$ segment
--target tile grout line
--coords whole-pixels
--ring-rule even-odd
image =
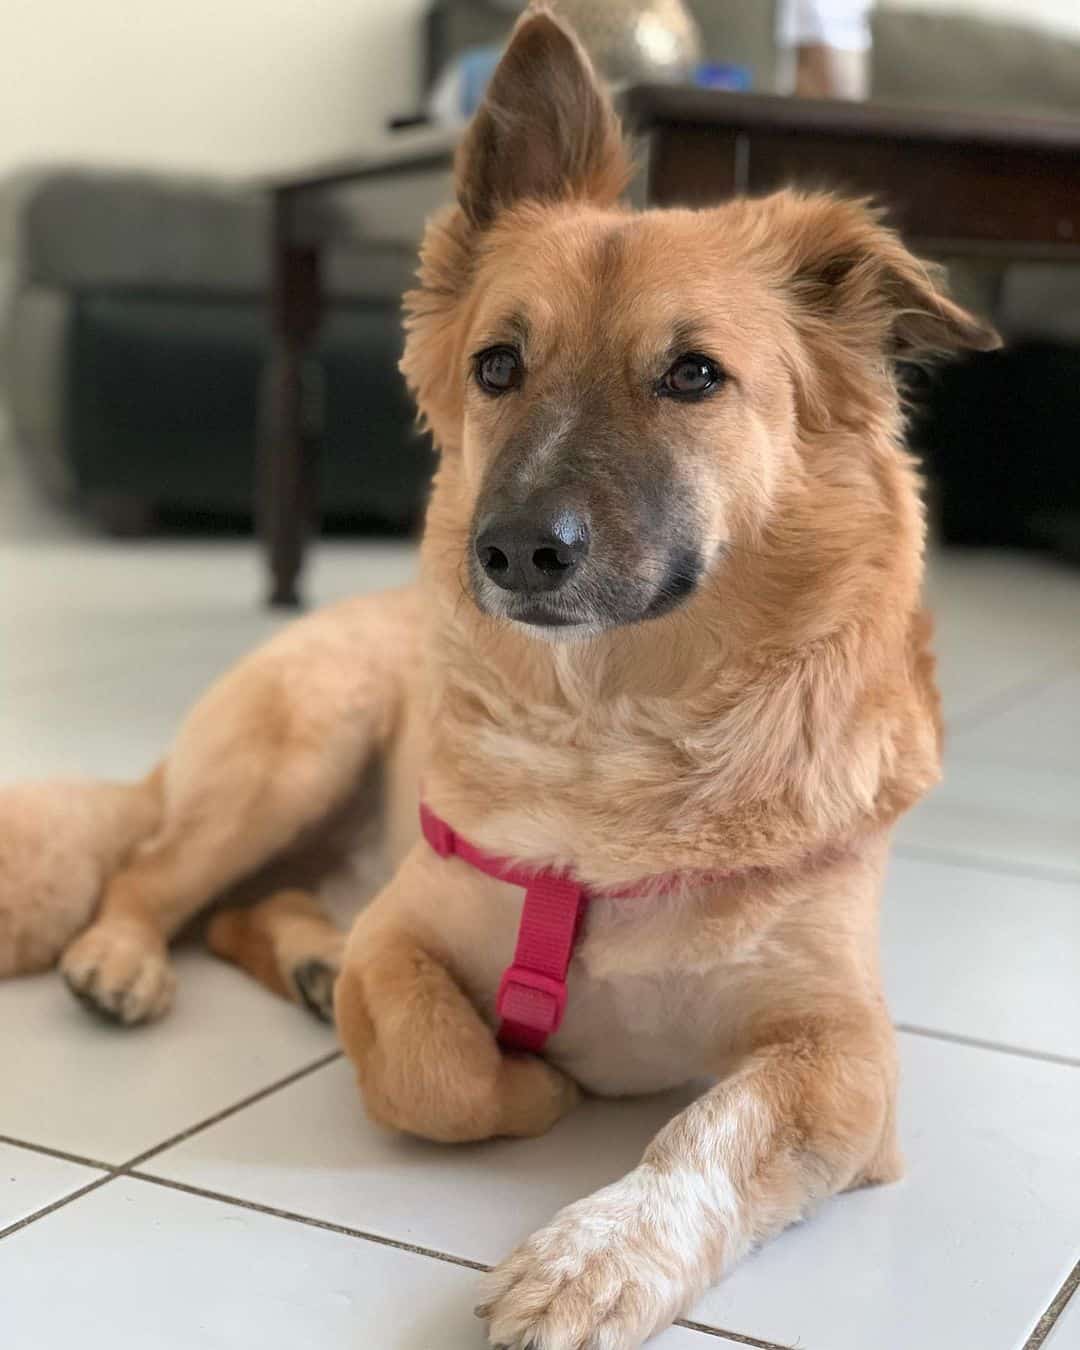
[[[0,1134],[0,1144],[10,1146],[105,1172],[112,1173],[116,1171],[115,1166],[98,1160],[15,1137]]]
[[[673,1325],[716,1338],[725,1340],[741,1346],[750,1347],[754,1350],[794,1350],[791,1346],[728,1330],[715,1328],[687,1319],[679,1319],[675,1321]]]
[[[0,1240],[112,1181],[127,1178],[245,1209],[268,1216],[298,1223],[482,1273],[488,1273],[492,1267],[474,1260],[324,1220],[199,1187],[139,1170],[138,1165],[233,1114],[341,1058],[342,1052],[338,1050],[329,1054],[170,1138],[154,1148],[116,1165],[1,1134],[0,1143],[100,1170],[105,1174],[47,1206],[24,1217],[0,1231]],[[790,1350],[780,1344],[678,1318],[674,1324],[689,1330],[757,1350]]]
[[[139,1170],[131,1170],[124,1174],[131,1179],[273,1217],[422,1256],[487,1274],[491,1267],[474,1260],[326,1220],[201,1187]]]
[[[167,1138],[162,1142],[132,1157],[112,1169],[118,1175],[126,1174],[143,1162],[188,1139],[208,1128],[221,1122],[249,1106],[253,1105],[341,1058],[343,1054],[342,1049],[336,1049],[301,1068]]]
[[[117,1174],[109,1172],[43,1208],[35,1211],[0,1230],[0,1240],[7,1238],[40,1219],[53,1213],[80,1198],[114,1181]]]
[[[1080,1059],[1047,1051],[1034,1050],[957,1033],[942,1031],[902,1022],[895,1022],[894,1027],[899,1032],[1021,1058],[1073,1068],[1080,1068]]]
[[[1075,886],[1080,885],[1080,868],[1046,866],[1041,864],[1013,862],[972,853],[954,852],[935,846],[927,846],[916,844],[896,844],[892,850],[893,856],[919,861],[934,862],[964,870],[978,870],[1021,878]]]
[[[405,1252],[483,1274],[489,1273],[493,1267],[479,1261],[379,1234],[220,1192],[139,1170],[131,1170],[123,1174],[131,1179],[190,1195],[244,1209],[267,1216],[331,1232],[338,1235]],[[791,1350],[782,1345],[678,1318],[675,1325],[758,1350]]]
[[[134,1175],[133,1170],[138,1164],[193,1136],[201,1131],[262,1100],[340,1058],[343,1052],[339,1049],[327,1054],[216,1113],[200,1121],[120,1164],[110,1164],[16,1138],[0,1135],[0,1141],[25,1150],[102,1170],[105,1174],[71,1193],[0,1230],[0,1240],[112,1181]]]
[[[343,1052],[336,1050],[191,1126],[118,1166],[2,1134],[0,1143],[102,1171],[106,1174],[0,1230],[1,1240],[115,1180],[125,1177],[312,1227],[484,1273],[491,1269],[485,1264],[448,1253],[217,1192],[136,1170],[139,1164],[341,1058]],[[897,1031],[999,1053],[1080,1068],[1080,1060],[896,1022]],[[1075,1265],[1022,1349],[1039,1350],[1080,1284],[1080,1263]],[[790,1350],[781,1344],[679,1318],[674,1325],[756,1350]]]
[[[1039,1320],[1021,1350],[1040,1350],[1046,1340],[1080,1286],[1080,1260],[1071,1271]]]

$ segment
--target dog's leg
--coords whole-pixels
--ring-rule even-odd
[[[544,1133],[579,1100],[579,1090],[569,1078],[537,1056],[502,1054],[493,1033],[458,984],[439,951],[437,939],[420,916],[444,892],[448,880],[426,864],[414,851],[392,882],[359,918],[350,936],[335,998],[336,1021],[342,1042],[355,1067],[366,1111],[378,1124],[441,1142],[475,1141],[498,1136],[530,1136]]]
[[[311,749],[284,742],[265,747],[256,742],[239,750],[233,761],[205,755],[178,789],[170,793],[168,776],[164,827],[108,882],[96,921],[63,954],[60,970],[75,995],[114,1020],[130,1025],[161,1015],[170,1004],[176,981],[167,954],[167,942],[212,899],[288,846],[305,827],[313,826],[344,797],[362,769],[365,744],[354,744],[354,762],[344,765],[330,758],[332,747],[326,746],[328,773],[322,782],[309,773],[297,774],[304,788],[290,792],[290,781]]]
[[[373,946],[362,971],[347,963],[338,981],[335,1003],[337,1025],[346,1050],[355,1065],[366,1111],[377,1124],[441,1142],[469,1142],[501,1136],[542,1135],[580,1099],[573,1081],[542,1060],[530,1055],[503,1055],[493,1035],[445,966],[409,933],[384,934]]]
[[[74,936],[84,929],[96,910],[106,879],[141,841],[158,829],[161,810],[160,774],[154,773],[140,783],[120,784],[93,781],[57,780],[17,784],[0,789],[0,978],[49,969]]]
[[[873,1010],[858,1010],[829,1024],[808,1016],[801,1024],[772,1028],[734,1074],[677,1117],[654,1140],[639,1166],[622,1180],[562,1210],[549,1225],[524,1243],[488,1277],[480,1314],[488,1320],[491,1344],[513,1350],[542,1345],[545,1350],[632,1350],[683,1312],[747,1250],[804,1216],[823,1198],[856,1184],[894,1179],[900,1173],[890,1117],[895,1074],[891,1027]]]
[[[162,826],[108,882],[95,923],[64,952],[60,967],[74,995],[111,1018],[130,1025],[160,1015],[170,1004],[175,982],[167,952],[167,941],[211,900],[288,848],[304,831],[317,828],[354,789],[371,757],[386,746],[401,695],[400,662],[409,642],[415,640],[410,609],[401,592],[321,612],[296,625],[242,663],[207,694],[185,723],[164,766]]]
[[[333,1022],[333,990],[343,955],[345,936],[332,923],[314,899],[304,891],[282,891],[250,907],[223,910],[212,918],[207,933],[208,945],[217,955],[238,965],[273,992],[307,1008],[323,1021]]]

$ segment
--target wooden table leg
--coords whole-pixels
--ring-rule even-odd
[[[323,420],[323,375],[312,354],[322,315],[319,243],[297,237],[297,195],[282,189],[273,196],[272,279],[271,315],[272,346],[264,378],[257,487],[260,531],[267,551],[270,580],[269,604],[294,608],[300,604],[299,580],[306,546],[314,525],[317,507],[317,471]]]

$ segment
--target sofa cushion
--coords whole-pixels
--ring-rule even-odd
[[[265,294],[269,284],[270,197],[264,190],[232,186],[216,181],[144,173],[58,169],[18,173],[0,191],[0,255],[9,258],[17,288],[33,285],[69,290],[115,290],[248,297]],[[379,201],[377,210],[366,208],[363,195],[354,192],[344,204],[336,199],[311,202],[304,228],[328,238],[326,284],[330,297],[394,303],[412,278],[420,222],[411,218],[422,208],[411,203],[397,237],[392,233],[393,211]],[[370,238],[365,223],[368,216],[378,223],[378,233]]]
[[[52,396],[64,406],[65,430],[60,445],[42,439],[38,428],[15,426],[20,447],[56,486],[55,459],[65,468],[66,485],[84,500],[123,497],[178,511],[247,515],[254,500],[259,391],[265,372],[267,324],[263,304],[221,297],[145,294],[92,290],[72,298],[67,322],[66,375],[54,371]],[[383,305],[343,304],[332,309],[320,335],[317,351],[326,419],[319,476],[320,507],[327,516],[365,516],[399,524],[414,519],[433,463],[428,439],[419,432],[398,366],[400,331]]]
[[[256,195],[203,180],[134,173],[57,169],[32,171],[15,176],[3,189],[6,232],[20,282],[69,287],[193,287],[251,290],[266,284],[267,205]]]
[[[884,6],[872,13],[871,96],[885,102],[1003,112],[1080,115],[1080,42],[1024,24],[999,21],[958,13]]]

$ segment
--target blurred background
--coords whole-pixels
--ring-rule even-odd
[[[271,185],[306,178],[327,161],[376,159],[389,170],[304,204],[322,245],[323,322],[302,374],[309,420],[317,423],[318,496],[326,529],[371,532],[414,528],[431,464],[397,374],[400,293],[408,283],[424,218],[450,191],[446,160],[520,6],[511,0],[319,0],[188,0],[186,4],[7,0],[0,57],[0,366],[7,518],[65,520],[115,537],[249,529],[256,513],[258,446],[271,335]],[[1072,0],[1033,0],[1021,9],[1003,0],[562,0],[604,72],[619,85],[658,80],[756,94],[797,94],[924,110],[959,109],[1000,116],[1080,117],[1080,7]],[[933,478],[936,520],[947,543],[1037,549],[1080,561],[1080,483],[1074,444],[1080,405],[1080,269],[1035,259],[1017,263],[953,258],[953,284],[966,301],[998,321],[1009,350],[961,363],[914,387],[917,441]],[[433,153],[421,171],[402,165],[428,146]]]

